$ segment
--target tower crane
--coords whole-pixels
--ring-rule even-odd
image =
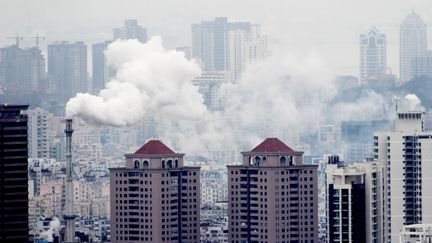
[[[6,39],[15,39],[16,43],[16,46],[19,47],[20,40],[23,40],[23,37],[18,35],[17,33],[16,37],[6,37]]]

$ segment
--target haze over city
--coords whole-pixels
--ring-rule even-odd
[[[432,2],[424,0],[408,1],[344,1],[340,0],[322,1],[209,1],[205,0],[173,1],[162,0],[130,1],[4,1],[0,1],[0,242],[69,243],[81,242],[200,243],[328,243],[339,242],[362,243],[432,243],[432,77]]]

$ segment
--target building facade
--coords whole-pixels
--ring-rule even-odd
[[[106,41],[106,42],[97,43],[92,45],[92,66],[93,70],[92,81],[92,92],[96,92],[104,88],[106,83],[108,82],[110,78],[113,74],[113,70],[110,70],[109,66],[107,64],[105,54],[104,56],[104,51],[106,50],[108,46],[111,42],[110,41]]]
[[[157,140],[150,140],[133,154],[126,154],[126,168],[110,168],[111,202],[111,242],[200,242],[200,168],[183,166],[183,154],[176,153]]]
[[[27,123],[27,116],[20,112],[27,109],[28,105],[0,105],[0,242],[28,242],[29,237],[28,212],[28,164]]]
[[[427,243],[432,242],[432,224],[416,224],[414,225],[404,226],[403,229],[400,234],[400,243]]]
[[[360,80],[361,84],[367,84],[368,80],[386,72],[387,63],[386,62],[386,35],[381,33],[374,25],[364,34],[360,35]]]
[[[411,64],[411,70],[414,78],[415,77],[419,77],[423,76],[432,77],[432,51],[428,50],[425,54],[418,56],[414,58]]]
[[[47,111],[41,108],[35,108],[37,109],[27,111],[28,119],[28,132],[29,154],[29,158],[46,158],[46,159],[51,157],[52,140],[54,133],[51,129],[51,120],[53,119],[53,115]]]
[[[52,44],[48,45],[48,75],[56,80],[58,92],[68,98],[72,97],[79,92],[88,92],[89,89],[87,67],[87,46],[82,42],[71,43],[67,42],[57,42]]]
[[[400,27],[400,78],[402,82],[408,81],[414,77],[411,69],[413,58],[420,56],[426,53],[427,47],[427,28],[426,24],[420,16],[413,11],[413,12],[406,17]]]
[[[383,205],[385,218],[384,231],[384,237],[387,242],[397,242],[399,239],[399,233],[405,225],[420,224],[432,224],[432,218],[432,179],[432,131],[424,131],[424,112],[407,110],[408,111],[398,111],[397,116],[395,130],[390,132],[378,132],[374,134],[374,159],[379,162],[384,169],[384,198]]]
[[[303,164],[303,152],[295,151],[276,138],[268,138],[251,151],[242,153],[243,158],[242,165],[228,165],[228,215],[229,219],[228,236],[228,242],[234,243],[247,242],[318,242],[318,209],[317,166]]]
[[[232,75],[232,79],[237,81],[241,76],[241,72],[245,69],[248,64],[253,63],[264,58],[267,46],[267,37],[261,34],[260,25],[253,25],[248,22],[228,22],[227,17],[220,17],[210,21],[203,21],[197,24],[192,24],[192,57],[196,59],[202,66],[204,70],[211,71],[230,71]]]
[[[41,52],[38,48],[21,49],[15,45],[0,49],[0,82],[6,85],[7,88],[13,91],[35,92],[44,91],[44,82],[46,77],[45,66],[45,59]]]
[[[370,243],[383,242],[382,227],[383,220],[382,213],[382,182],[382,175],[380,167],[376,163],[370,162],[359,163],[349,166],[344,166],[336,155],[329,158],[329,163],[326,168],[326,177],[327,233],[327,242]]]
[[[132,39],[136,39],[141,42],[143,43],[147,42],[148,37],[147,36],[147,29],[142,27],[143,26],[138,25],[138,21],[135,19],[126,19],[124,22],[124,26],[119,28],[114,28],[113,31],[113,39],[114,41],[119,39],[123,40]]]

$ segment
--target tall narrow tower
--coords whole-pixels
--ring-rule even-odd
[[[413,78],[414,78],[412,70],[412,60],[425,54],[427,50],[427,28],[426,24],[420,16],[413,11],[413,12],[406,17],[400,27],[400,78],[402,82],[406,82]]]
[[[75,234],[75,223],[74,221],[75,217],[73,213],[73,180],[72,175],[73,177],[72,152],[72,136],[73,132],[72,125],[72,119],[65,119],[66,125],[65,129],[66,139],[66,179],[65,183],[66,193],[66,202],[64,216],[65,224],[66,228],[65,233],[65,242],[69,243],[74,242]]]

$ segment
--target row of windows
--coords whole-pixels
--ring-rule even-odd
[[[149,222],[146,218],[145,223],[146,223],[150,223],[145,225],[143,224],[137,225],[133,224],[135,225],[120,224],[122,223],[118,224],[116,222],[116,227],[119,228],[131,228],[127,226],[133,226],[133,228],[150,229],[152,229],[152,225],[151,222],[153,221],[149,220]],[[127,220],[123,221],[126,222],[133,222],[131,223],[135,222],[130,220],[136,220],[134,219],[129,219],[129,221]],[[141,218],[141,223],[144,223],[144,222]],[[135,219],[138,220],[134,223],[138,222],[139,219]],[[124,222],[120,220],[118,220],[121,222]],[[117,219],[116,221],[118,222]],[[140,227],[137,227],[138,226]]]
[[[129,180],[129,182],[126,180],[122,181],[124,180],[116,180],[115,183],[116,185],[121,184],[127,185],[128,184],[135,184],[148,185],[152,185],[152,181],[148,181],[136,180]]]
[[[152,217],[152,213],[144,213],[140,212],[142,213],[136,212],[116,212],[116,216],[133,216]],[[145,219],[145,222],[151,222],[151,219]],[[121,221],[121,218],[116,218],[116,221]],[[142,222],[144,222],[142,218],[141,221]]]
[[[152,174],[150,173],[131,172],[126,172],[122,173],[115,173],[116,177],[139,177],[137,176],[142,177],[152,177]]]

